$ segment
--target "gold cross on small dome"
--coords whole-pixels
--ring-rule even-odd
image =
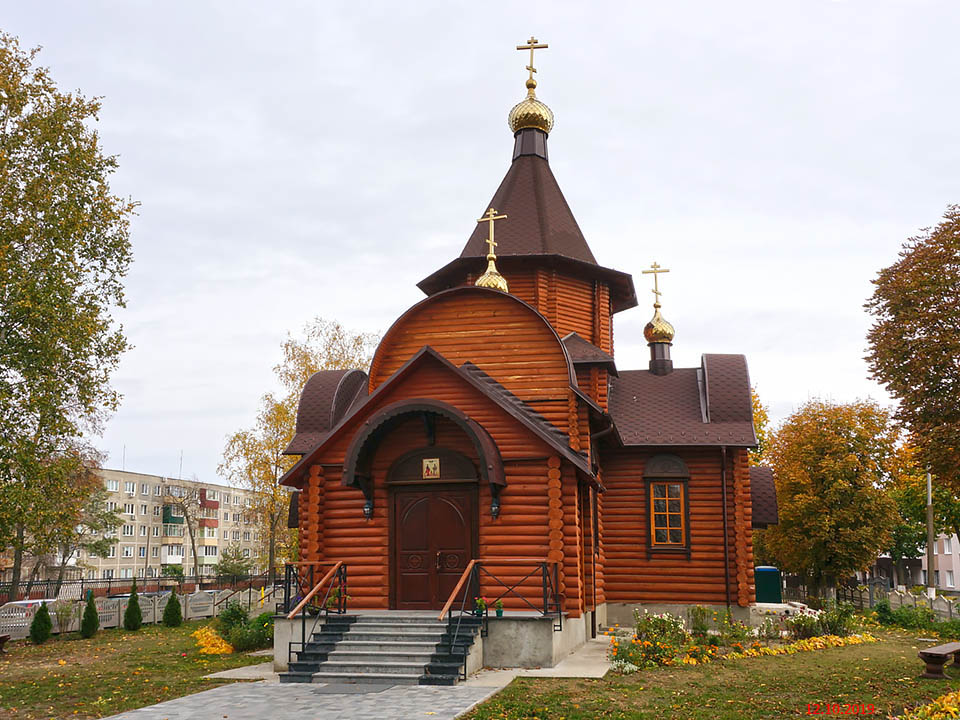
[[[530,50],[530,63],[525,68],[530,72],[528,83],[536,84],[533,77],[533,73],[537,72],[534,66],[534,51],[537,49],[547,49],[548,45],[544,43],[538,43],[538,40],[533,36],[531,36],[526,45],[521,45],[516,47],[517,50]]]
[[[655,304],[659,307],[659,297],[662,293],[658,290],[658,275],[662,273],[667,273],[671,270],[662,268],[655,262],[653,262],[650,269],[642,270],[642,274],[653,274],[654,278],[654,288],[652,291],[655,296]]]
[[[498,215],[496,210],[490,207],[483,217],[477,220],[478,223],[489,222],[488,237],[485,241],[488,245],[489,250],[487,259],[496,259],[494,248],[498,245],[494,239],[494,222],[497,220],[506,219],[508,215]]]

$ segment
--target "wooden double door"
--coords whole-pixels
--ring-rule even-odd
[[[477,486],[457,487],[438,485],[394,488],[392,492],[392,606],[398,609],[441,609],[475,553],[477,542]]]

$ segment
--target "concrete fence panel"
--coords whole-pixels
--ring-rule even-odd
[[[11,603],[0,606],[0,634],[9,634],[12,639],[21,639],[29,635],[29,628],[39,604],[31,606],[27,606]]]
[[[184,619],[192,619],[213,617],[214,613],[212,593],[204,591],[198,591],[186,596],[184,604],[185,606]]]
[[[96,601],[101,628],[115,628],[120,625],[119,602],[117,599],[99,598]]]

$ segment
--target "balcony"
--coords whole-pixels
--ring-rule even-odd
[[[218,520],[215,518],[199,518],[198,523],[198,527],[209,528],[218,528]]]
[[[184,524],[170,524],[164,523],[162,533],[163,537],[173,537],[180,538],[184,537]]]

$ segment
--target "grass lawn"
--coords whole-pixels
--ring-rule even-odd
[[[629,676],[608,675],[602,680],[519,678],[499,694],[467,715],[468,720],[569,720],[667,718],[690,720],[724,719],[741,720],[796,717],[808,715],[807,703],[875,704],[874,716],[882,719],[960,687],[960,671],[947,668],[948,681],[921,679],[923,664],[917,656],[917,650],[932,643],[918,643],[916,633],[875,631],[882,642],[780,656],[742,659],[697,666],[685,666],[644,670]]]
[[[81,639],[77,633],[64,639],[55,636],[41,646],[35,646],[24,640],[7,644],[8,653],[0,656],[0,718],[23,719],[58,718],[97,718],[167,700],[213,687],[223,682],[203,679],[206,674],[250,664],[264,662],[267,658],[237,653],[221,656],[200,655],[189,633],[210,622],[206,620],[185,623],[178,629],[146,624],[136,633],[113,629],[100,631],[93,639]]]

